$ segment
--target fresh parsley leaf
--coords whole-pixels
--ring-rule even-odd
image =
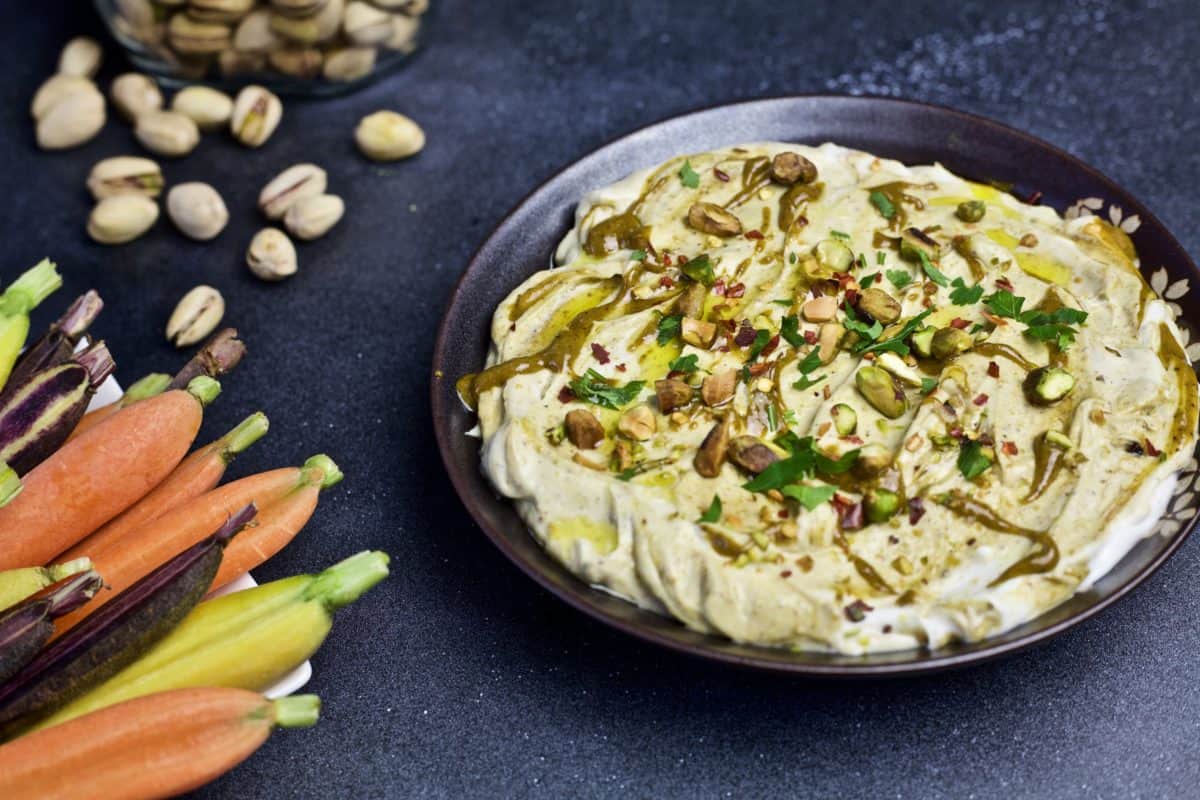
[[[799,322],[798,317],[791,315],[782,317],[780,334],[783,339],[790,345],[795,348],[799,348],[807,343],[799,328]]]
[[[859,320],[852,307],[847,304],[846,309],[847,318],[844,323],[847,330],[853,331],[868,340],[873,341],[877,339],[882,332],[883,328],[882,324],[877,321],[873,321],[873,324],[869,325]]]
[[[803,375],[800,379],[793,383],[793,388],[803,391],[816,385],[826,378],[826,375],[819,376],[814,379],[810,379],[808,375]]]
[[[869,288],[879,277],[879,273],[873,273],[873,274],[865,276],[859,281],[860,287],[864,289]]]
[[[992,466],[992,462],[982,451],[983,447],[978,441],[966,440],[961,444],[957,461],[957,465],[961,473],[967,480],[971,480],[985,472]]]
[[[937,379],[930,377],[926,377],[921,379],[920,393],[923,395],[928,395],[934,391],[937,387],[938,383]]]
[[[842,240],[847,241],[851,239],[850,235],[842,231],[834,229],[830,229],[830,235],[835,238]]]
[[[689,160],[686,159],[678,174],[683,185],[689,188],[698,188],[700,177],[692,167]]]
[[[888,269],[885,274],[887,279],[892,285],[898,289],[902,289],[911,284],[913,279],[907,270],[899,269]]]
[[[804,478],[812,477],[815,473],[830,474],[841,474],[852,468],[859,454],[858,450],[849,451],[837,459],[831,459],[815,448],[813,437],[798,438],[790,432],[778,438],[792,452],[788,458],[774,462],[753,479],[742,486],[749,491],[762,492],[780,488]]]
[[[790,410],[784,411],[784,420],[787,425],[793,427],[798,425],[798,420],[794,411]]]
[[[645,260],[646,256],[646,251],[638,249],[631,252],[630,256],[631,260],[638,261]]]
[[[779,489],[784,495],[798,501],[806,509],[811,511],[828,501],[837,491],[837,487],[827,484],[810,485],[801,484],[785,486]]]
[[[1049,313],[1035,310],[1023,312],[1020,316],[1020,321],[1028,325],[1068,325],[1081,324],[1086,321],[1088,314],[1080,310],[1067,307],[1061,307]]]
[[[680,335],[681,329],[682,315],[663,315],[658,322],[657,337],[657,344],[661,346],[668,344],[673,339]]]
[[[757,329],[753,343],[752,343],[748,353],[747,361],[751,361],[755,360],[766,346],[771,337],[770,332],[764,329]]]
[[[722,513],[722,503],[719,496],[715,493],[708,508],[697,521],[701,523],[715,523],[720,520]]]
[[[893,203],[882,193],[878,191],[872,191],[868,197],[871,203],[885,219],[892,220],[896,214],[896,209]]]
[[[1020,315],[1025,298],[1014,294],[1004,289],[1000,289],[982,300],[996,316],[1017,319]]]
[[[614,476],[619,480],[627,482],[638,475],[642,471],[639,467],[636,466],[625,469]]]
[[[570,386],[578,399],[612,409],[619,409],[636,399],[646,384],[642,381],[634,381],[622,387],[610,384],[605,377],[592,369],[588,369],[584,375],[571,381]]]
[[[846,452],[836,459],[830,458],[814,448],[814,456],[817,472],[828,475],[842,474],[849,471],[855,464],[860,451],[855,449]]]
[[[676,359],[669,363],[669,367],[670,371],[675,372],[692,373],[698,369],[698,356],[695,354],[690,354]]]
[[[953,289],[950,294],[950,299],[953,304],[960,306],[972,305],[979,302],[983,294],[983,288],[980,284],[976,284],[972,287],[968,287],[962,278],[955,278],[952,283]]]
[[[916,251],[919,257],[923,271],[938,286],[945,287],[949,285],[949,279],[933,265],[923,250],[917,249]]]
[[[711,260],[707,254],[702,254],[684,263],[680,268],[684,275],[702,284],[707,287],[711,287],[715,280],[712,264]]]
[[[909,355],[910,349],[905,341],[910,335],[920,327],[924,319],[933,313],[933,309],[927,309],[911,319],[903,325],[896,335],[884,341],[871,344],[867,343],[862,343],[853,350],[857,354],[864,354],[868,352],[877,352],[888,351],[895,352],[901,355]]]
[[[816,370],[821,364],[819,349],[814,347],[798,365],[798,368],[802,375],[807,375]]]

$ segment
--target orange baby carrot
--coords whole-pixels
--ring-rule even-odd
[[[195,378],[186,391],[171,391],[122,410],[80,437],[69,442],[24,477],[22,493],[0,510],[0,570],[45,564],[142,498],[171,472],[187,452],[201,424],[203,405],[219,393],[219,384],[208,377]]]
[[[204,447],[196,450],[181,462],[164,481],[138,502],[70,549],[67,553],[97,551],[178,506],[208,491],[218,484],[228,464],[239,454],[264,435],[268,429],[268,418],[261,412],[256,412],[224,436]],[[75,557],[65,554],[58,560],[68,560]]]
[[[68,441],[78,437],[91,428],[128,406],[138,401],[161,394],[171,382],[171,376],[163,373],[150,373],[129,386],[119,400],[90,410],[85,413],[69,436]]]
[[[310,519],[317,505],[319,492],[340,482],[344,476],[331,459],[322,454],[311,458],[304,464],[304,482],[282,498],[260,509],[259,515],[225,549],[220,568],[212,583],[212,588],[218,588],[263,563],[289,543]]]
[[[109,800],[143,800],[171,797],[199,788],[243,762],[265,742],[274,727],[309,727],[317,722],[320,701],[313,695],[290,696],[271,701],[254,692],[228,688],[198,688],[164,692],[127,701],[25,736],[0,747],[0,797],[51,800],[91,797]]]
[[[98,550],[85,552],[112,591],[103,591],[82,608],[55,621],[57,637],[156,568],[203,539],[241,508],[253,502],[259,508],[265,508],[304,484],[321,480],[324,473],[318,468],[290,467],[248,476],[218,487],[181,505]]]

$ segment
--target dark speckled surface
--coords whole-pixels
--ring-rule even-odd
[[[261,151],[247,152],[214,135],[189,158],[166,166],[169,181],[208,178],[224,193],[233,217],[227,232],[208,246],[185,242],[164,223],[134,245],[107,250],[85,240],[85,171],[100,157],[138,149],[118,122],[83,149],[62,156],[36,153],[26,113],[28,100],[69,33],[97,29],[88,3],[46,0],[0,29],[9,74],[0,85],[0,238],[5,244],[3,279],[48,253],[65,267],[68,294],[95,285],[112,305],[100,324],[126,379],[178,363],[160,333],[176,297],[201,280],[220,287],[253,350],[205,425],[213,436],[259,406],[273,418],[273,432],[234,466],[238,474],[329,452],[348,473],[298,542],[259,572],[267,579],[319,567],[366,546],[389,550],[396,566],[390,582],[341,614],[309,685],[326,703],[318,728],[278,734],[257,756],[201,793],[204,797],[813,796],[853,797],[1195,797],[1200,785],[1200,589],[1200,542],[1195,539],[1130,598],[1043,648],[982,668],[915,681],[845,685],[790,681],[708,666],[635,643],[569,610],[524,578],[475,530],[443,478],[428,423],[427,382],[433,332],[448,292],[473,249],[509,207],[560,166],[621,132],[693,107],[748,97],[819,91],[870,92],[934,101],[987,115],[1042,136],[1103,170],[1148,203],[1193,254],[1200,250],[1195,187],[1200,184],[1197,39],[1200,15],[1193,2],[1015,2],[736,3],[444,2],[427,50],[405,72],[352,97],[321,103],[289,103],[281,131]],[[278,169],[302,158],[320,161],[347,202],[348,217],[329,237],[301,248],[301,275],[281,286],[260,285],[241,267],[241,252],[259,221],[252,206],[260,185]],[[431,144],[413,162],[380,167],[357,158],[349,134],[361,113],[393,106],[421,121]]]

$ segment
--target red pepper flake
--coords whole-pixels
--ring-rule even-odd
[[[882,629],[882,632],[886,634],[890,633],[893,629],[891,624],[885,624]]]
[[[718,352],[726,353],[730,352],[730,348],[728,344],[724,344],[716,348]]]
[[[608,364],[610,360],[610,354],[603,346],[597,343],[593,343],[590,345],[593,356],[601,365]]]
[[[664,252],[662,256],[661,263],[665,266],[672,266],[672,259],[669,253]]]
[[[850,273],[840,272],[834,272],[833,277],[837,282],[840,288],[844,289],[854,283],[854,278]]]
[[[842,440],[852,444],[860,445],[864,443],[864,440],[860,437],[856,435],[849,435],[840,437]]]
[[[723,182],[727,182],[730,180],[730,176],[719,168],[714,166],[713,169],[714,174],[717,179]]]
[[[990,361],[987,370],[987,374],[992,378],[1000,378],[1000,373],[998,363],[994,361]]]
[[[748,367],[748,371],[752,376],[757,377],[767,372],[773,365],[769,363],[758,362]]]
[[[994,440],[991,434],[984,433],[979,435],[978,440],[981,445],[988,447],[994,446]]]
[[[989,399],[988,395],[985,393],[981,393],[974,398],[973,403],[977,406],[981,406],[986,405]]]
[[[868,352],[863,355],[864,360],[869,361],[874,361],[876,358],[876,354],[872,352]]]
[[[627,366],[624,362],[616,365],[615,369],[620,372],[624,372],[627,370]]]
[[[737,330],[737,324],[735,320],[731,319],[720,320],[720,324],[724,326],[728,332],[733,332]]]
[[[801,226],[807,226],[809,223],[809,221],[805,215],[799,215],[794,219],[793,224]]]
[[[762,240],[764,236],[761,231],[756,230],[752,230],[745,233],[744,235],[746,239],[755,240]]]
[[[900,544],[900,539],[894,535],[889,534],[888,539],[888,543],[892,545]]]
[[[970,324],[968,320],[961,318],[955,318],[950,322],[950,326],[957,329],[962,330],[967,328]]]
[[[713,284],[711,288],[712,293],[717,296],[726,296],[726,287],[724,279],[718,279]]]
[[[865,617],[866,613],[875,609],[860,599],[857,599],[843,609],[847,619],[853,622],[861,622]]]
[[[744,296],[746,286],[742,283],[737,283],[728,287],[725,291],[725,296],[731,298],[739,298]]]
[[[840,530],[856,530],[862,528],[864,523],[862,503],[851,503],[839,494],[835,494],[832,499],[839,521]]]
[[[1012,456],[1018,455],[1018,447],[1013,441],[1004,441],[1002,444],[1002,451],[1005,455]]]
[[[969,546],[973,546],[975,545],[977,541],[975,537],[971,537],[965,542]]]
[[[806,342],[811,345],[817,343],[818,339],[818,335],[816,331],[807,330],[802,333]]]
[[[853,289],[848,289],[845,294],[845,301],[847,305],[856,306],[859,298],[859,293]]]
[[[670,276],[664,275],[660,277],[659,286],[666,288],[671,288],[675,286],[675,282]]]
[[[1027,197],[1025,202],[1031,205],[1038,205],[1043,197],[1043,192],[1039,190],[1035,190]]]
[[[782,519],[786,519],[789,517],[789,513],[787,509],[782,509],[778,511],[777,516]]]
[[[956,426],[950,430],[949,435],[953,438],[958,439],[962,439],[964,435],[962,428]]]
[[[1000,277],[995,280],[995,285],[1001,289],[1012,292],[1014,287],[1010,280],[1004,277]]]
[[[1147,437],[1144,441],[1144,447],[1146,454],[1152,457],[1158,457],[1161,453]]]
[[[785,579],[790,577],[793,573],[791,570],[785,570],[780,573],[781,578],[785,578]]]
[[[760,358],[767,358],[777,347],[781,337],[777,334],[770,338],[760,353]]]
[[[558,393],[558,400],[562,403],[568,403],[574,400],[576,396],[572,389],[568,386],[563,386]]]
[[[747,347],[754,343],[756,336],[756,331],[752,324],[747,320],[743,320],[734,340],[734,344],[740,347]]]
[[[909,515],[908,518],[910,525],[916,525],[926,513],[926,509],[923,498],[919,497],[911,497],[908,502]]]
[[[998,327],[1007,326],[1007,321],[1003,318],[999,317],[985,309],[980,309],[981,315],[989,322]]]

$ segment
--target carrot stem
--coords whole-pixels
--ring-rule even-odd
[[[168,388],[174,389],[187,387],[191,380],[201,375],[217,378],[229,372],[241,361],[246,351],[245,345],[237,338],[237,330],[226,327],[213,336],[191,360],[171,379]]]
[[[219,448],[222,457],[227,463],[260,439],[269,430],[269,422],[267,416],[260,411],[249,416],[233,429],[223,436]]]
[[[126,405],[160,394],[166,390],[171,381],[171,376],[164,373],[150,373],[132,384],[125,390],[121,404]]]
[[[282,697],[273,701],[274,714],[276,725],[282,728],[305,728],[314,726],[319,719],[320,701],[318,695],[307,694]]]
[[[318,575],[305,590],[304,599],[319,600],[330,610],[335,610],[353,602],[388,575],[389,556],[381,551],[362,551],[328,568]]]
[[[220,394],[221,386],[219,382],[212,378],[203,375],[193,378],[187,385],[187,389],[188,393],[193,395],[203,406],[207,406]]]
[[[47,259],[43,260],[20,276],[8,287],[0,298],[0,314],[7,316],[27,314],[53,292],[62,285],[62,279],[57,271],[55,263]]]

